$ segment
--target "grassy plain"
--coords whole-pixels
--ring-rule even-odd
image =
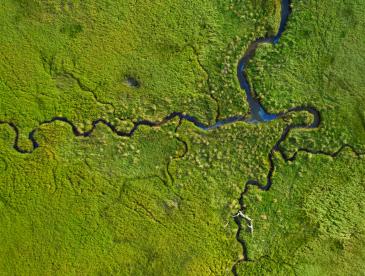
[[[23,1],[5,0],[0,5],[1,21],[0,53],[2,61],[0,67],[1,118],[16,123],[21,130],[21,137],[25,148],[27,133],[39,123],[53,116],[64,116],[81,126],[88,126],[93,119],[103,117],[113,120],[117,118],[133,120],[140,118],[158,120],[174,111],[187,112],[206,122],[213,122],[220,112],[222,116],[248,113],[243,95],[238,89],[230,74],[235,70],[234,61],[225,63],[231,67],[229,73],[223,64],[233,51],[240,51],[257,35],[265,35],[267,25],[272,24],[275,7],[270,1],[255,13],[241,19],[230,10],[228,2],[200,0],[192,2],[180,1],[155,1],[151,2],[121,1],[41,1],[37,0]],[[139,82],[139,88],[131,87],[125,81],[130,76]],[[250,11],[258,6],[251,5]]]
[[[236,241],[237,226],[231,216],[240,208],[238,200],[247,179],[256,179],[265,183],[269,164],[267,155],[288,124],[308,119],[296,114],[291,118],[255,125],[239,123],[207,132],[198,129],[190,123],[174,121],[158,128],[140,127],[131,138],[118,137],[104,126],[98,126],[90,138],[75,137],[68,125],[59,122],[42,126],[34,135],[41,146],[31,154],[21,154],[13,149],[15,134],[7,125],[0,125],[0,274],[57,275],[101,274],[106,275],[227,275],[236,261],[243,257],[241,245]],[[89,129],[93,119],[104,118],[127,132],[139,118],[157,121],[173,111],[185,112],[211,124],[215,119],[249,112],[243,91],[239,90],[236,78],[236,63],[252,39],[274,34],[280,19],[280,1],[251,0],[205,1],[78,1],[4,0],[0,4],[0,120],[12,122],[19,126],[21,147],[31,149],[28,133],[42,122],[56,116],[65,116],[81,130]],[[363,270],[364,240],[363,186],[364,160],[347,151],[335,159],[319,155],[300,154],[296,161],[288,164],[276,156],[277,167],[272,190],[264,193],[252,188],[247,196],[247,214],[254,219],[254,236],[242,232],[252,262],[242,262],[236,267],[240,275],[290,274],[309,275],[357,274]],[[359,35],[363,30],[363,2],[358,1],[295,1],[287,30],[278,46],[261,46],[249,67],[249,76],[257,93],[269,111],[282,111],[297,105],[314,105],[323,113],[321,129],[312,131],[294,131],[285,144],[285,149],[291,152],[301,147],[334,151],[346,141],[359,150],[364,148],[364,120],[363,41]],[[137,80],[138,87],[129,86],[127,78]]]
[[[239,194],[242,172],[252,177],[256,172],[264,178],[266,166],[265,156],[285,123],[279,122],[265,126],[250,126],[243,124],[208,133],[200,131],[190,124],[185,124],[176,132],[177,120],[160,128],[141,127],[132,138],[119,138],[102,125],[88,138],[75,138],[69,126],[60,122],[42,126],[34,135],[40,147],[31,154],[22,155],[12,148],[15,135],[7,125],[1,125],[0,193],[1,215],[0,271],[5,274],[106,274],[159,275],[229,273],[241,250],[235,239],[236,226],[230,217],[238,207],[235,195]],[[258,9],[254,1],[243,18],[232,12],[240,3],[213,1],[155,1],[151,2],[121,1],[9,1],[1,1],[0,120],[16,123],[20,131],[20,147],[31,149],[27,134],[42,122],[57,116],[67,117],[81,130],[89,129],[92,121],[98,118],[105,118],[122,129],[129,130],[132,126],[131,122],[140,119],[159,120],[173,111],[187,112],[205,122],[213,122],[216,117],[248,113],[244,98],[231,76],[234,72],[234,60],[257,34],[264,36],[268,25],[276,24],[277,6],[270,2]],[[140,84],[133,88],[125,81],[130,77]],[[257,151],[250,153],[253,141],[262,141],[256,144]],[[236,162],[232,163],[229,154],[234,154]],[[242,160],[240,155],[251,154]]]
[[[231,217],[239,207],[237,200],[243,184],[242,177],[260,176],[264,180],[267,165],[266,154],[278,138],[285,123],[279,121],[268,125],[248,125],[243,123],[210,132],[203,132],[189,123],[184,123],[175,134],[177,122],[158,128],[141,127],[132,138],[119,138],[101,125],[90,138],[75,138],[67,125],[60,123],[43,126],[36,136],[41,146],[31,155],[21,155],[12,149],[13,134],[5,125],[1,128],[0,231],[0,270],[6,274],[14,273],[36,275],[56,274],[60,275],[69,274],[170,275],[206,275],[210,273],[218,275],[229,274],[235,261],[240,258],[241,248],[235,237],[237,227]]]
[[[365,194],[365,184],[364,180],[365,162],[364,157],[359,158],[350,151],[345,150],[341,155],[334,159],[327,156],[306,154],[302,153],[295,162],[289,164],[278,162],[279,166],[274,178],[275,183],[269,192],[264,192],[254,188],[250,189],[246,197],[247,215],[253,219],[254,229],[253,235],[243,231],[243,238],[248,242],[248,255],[252,262],[244,262],[239,265],[241,275],[362,275],[365,270],[364,258],[365,222],[364,202]]]
[[[275,46],[267,45],[259,49],[249,68],[249,75],[254,88],[267,109],[272,112],[284,111],[289,107],[299,105],[307,105],[316,107],[321,113],[322,121],[320,129],[316,133],[299,131],[290,137],[285,145],[288,151],[293,151],[299,147],[307,147],[319,150],[334,151],[345,143],[349,143],[360,151],[364,151],[365,139],[365,80],[363,76],[365,69],[365,41],[361,35],[365,30],[365,2],[360,0],[350,1],[316,1],[293,1],[293,11],[289,21],[287,29],[279,44]]]
[[[279,165],[274,175],[274,184],[269,192],[262,192],[252,187],[246,197],[247,213],[254,221],[255,231],[253,235],[243,232],[243,237],[247,242],[248,256],[253,262],[241,263],[239,272],[246,275],[362,275],[365,270],[363,260],[365,252],[364,243],[365,216],[362,204],[365,198],[363,176],[365,172],[364,159],[357,156],[353,151],[345,151],[335,158],[323,155],[315,155],[300,153],[298,159],[285,164],[278,155],[276,161]],[[358,153],[364,153],[365,139],[364,110],[365,106],[364,57],[365,44],[361,35],[364,31],[365,5],[363,1],[293,1],[293,11],[286,32],[277,46],[267,45],[260,48],[249,66],[248,74],[254,88],[265,107],[272,112],[283,111],[292,106],[314,106],[321,112],[321,125],[317,131],[294,130],[281,147],[289,156],[300,148],[304,148],[314,152],[319,151],[334,153],[344,144],[351,144]]]

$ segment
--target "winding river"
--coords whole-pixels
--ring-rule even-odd
[[[240,115],[232,116],[224,119],[218,120],[212,125],[207,125],[199,121],[196,117],[180,112],[174,112],[166,116],[160,121],[139,120],[133,123],[133,128],[128,132],[118,131],[114,125],[103,119],[97,119],[93,121],[91,129],[83,132],[78,129],[74,123],[65,117],[54,117],[47,121],[42,122],[34,129],[29,133],[28,137],[31,141],[33,146],[31,150],[22,149],[19,145],[19,129],[13,122],[0,121],[0,124],[6,124],[13,129],[16,135],[13,146],[15,150],[21,153],[31,153],[40,146],[35,138],[35,134],[42,125],[49,124],[58,121],[66,123],[71,126],[74,135],[86,137],[90,136],[98,124],[103,124],[111,129],[117,136],[132,136],[139,126],[146,125],[144,126],[156,127],[166,123],[175,118],[188,121],[192,123],[197,127],[205,131],[218,128],[225,125],[241,121],[251,123],[268,122],[279,118],[291,112],[300,111],[306,111],[313,114],[315,123],[308,126],[300,126],[303,128],[316,128],[319,124],[319,114],[314,108],[302,107],[291,108],[285,112],[274,114],[267,113],[265,109],[258,100],[254,96],[245,71],[246,67],[255,54],[256,50],[260,44],[266,43],[277,44],[279,41],[285,29],[291,10],[289,0],[281,0],[281,20],[278,32],[275,36],[264,38],[259,38],[252,42],[243,56],[239,61],[237,67],[237,77],[241,88],[245,91],[246,97],[250,110],[250,114],[248,117]]]
[[[241,89],[245,91],[246,99],[249,105],[250,111],[249,116],[236,115],[224,119],[218,120],[213,125],[206,125],[193,116],[180,112],[174,112],[166,116],[159,121],[139,120],[133,123],[133,127],[127,132],[120,131],[111,123],[103,119],[97,119],[93,121],[90,129],[86,131],[80,131],[73,122],[64,117],[54,117],[47,121],[42,122],[34,129],[30,132],[28,136],[33,146],[31,150],[22,149],[19,145],[19,128],[12,122],[0,121],[0,125],[5,124],[12,128],[15,133],[13,148],[20,153],[25,154],[31,153],[39,147],[39,145],[35,137],[36,133],[42,125],[49,124],[58,121],[68,124],[72,129],[74,136],[89,137],[98,125],[102,124],[110,128],[112,132],[119,136],[124,136],[131,137],[140,126],[158,127],[176,118],[188,121],[192,123],[197,127],[206,131],[237,122],[257,123],[268,122],[278,119],[290,113],[305,111],[313,115],[313,121],[308,124],[291,124],[286,127],[277,141],[268,154],[268,159],[270,165],[267,176],[266,183],[262,184],[256,180],[251,180],[247,181],[243,192],[239,201],[241,206],[239,212],[245,213],[244,197],[251,185],[257,186],[260,190],[269,190],[272,184],[272,177],[275,169],[274,156],[275,152],[279,152],[285,161],[293,161],[296,157],[296,153],[291,157],[286,156],[280,146],[283,141],[287,138],[292,129],[312,129],[317,128],[320,124],[320,114],[316,108],[302,106],[290,108],[287,111],[275,114],[268,113],[255,96],[249,83],[245,70],[250,61],[254,56],[258,47],[263,43],[275,44],[279,43],[280,39],[286,28],[288,19],[291,13],[290,0],[281,0],[281,19],[278,31],[274,36],[256,39],[248,47],[242,58],[238,61],[237,68],[237,76]],[[243,248],[243,258],[234,264],[231,271],[236,275],[236,267],[239,262],[248,260],[246,245],[240,234],[245,228],[245,223],[248,223],[247,219],[236,215],[234,219],[238,226],[236,238]],[[343,148],[352,146],[344,145],[335,155],[339,153]],[[311,152],[310,150],[302,149],[298,151],[304,151]]]
[[[252,95],[251,88],[247,80],[245,72],[245,67],[254,55],[259,45],[263,43],[268,43],[277,44],[285,30],[290,13],[291,13],[290,0],[281,0],[281,20],[277,34],[274,37],[260,38],[252,42],[242,59],[238,62],[237,76],[239,80],[241,88],[245,90],[248,103],[249,103],[251,116],[250,121],[253,122],[266,122],[274,120],[290,112],[297,112],[306,111],[313,115],[313,121],[309,124],[292,124],[287,126],[283,131],[280,137],[268,153],[269,169],[266,178],[266,183],[262,184],[258,180],[250,179],[246,183],[239,199],[240,208],[234,218],[235,221],[238,227],[236,234],[236,240],[241,244],[243,251],[243,258],[239,259],[232,267],[232,273],[237,276],[237,266],[240,262],[249,261],[248,252],[246,241],[242,238],[241,233],[246,230],[247,225],[250,226],[252,222],[246,214],[246,205],[244,200],[249,190],[250,186],[255,186],[264,191],[268,191],[272,184],[272,179],[275,167],[274,157],[275,153],[279,153],[285,161],[292,161],[296,158],[298,151],[309,151],[305,149],[300,149],[291,157],[286,156],[285,152],[282,150],[281,145],[286,139],[293,129],[313,129],[318,127],[321,122],[320,112],[315,107],[307,107],[301,106],[288,109],[286,112],[277,114],[271,114],[266,112],[264,108],[256,98]],[[351,146],[345,145],[334,154],[334,155],[338,154],[343,149]],[[333,156],[329,152],[328,155]]]
[[[39,148],[39,144],[36,139],[35,135],[42,125],[49,124],[57,121],[66,123],[71,127],[74,135],[84,137],[89,137],[98,125],[102,124],[108,127],[114,133],[119,136],[131,137],[140,126],[158,127],[174,119],[179,118],[180,122],[184,120],[191,122],[197,127],[203,130],[207,131],[237,122],[256,123],[269,122],[281,118],[290,113],[306,111],[313,116],[312,122],[308,124],[293,124],[286,126],[281,135],[268,154],[269,167],[266,179],[266,183],[263,184],[256,180],[251,179],[246,182],[244,189],[239,200],[240,208],[234,218],[238,227],[236,235],[237,241],[242,245],[243,251],[243,258],[239,260],[233,265],[232,270],[233,274],[237,275],[237,265],[242,261],[249,261],[248,257],[246,243],[241,236],[241,232],[246,230],[246,225],[251,223],[244,214],[246,213],[246,207],[244,200],[250,186],[256,186],[260,189],[265,191],[269,190],[272,184],[272,178],[275,170],[274,153],[279,153],[284,161],[294,161],[298,152],[306,152],[316,154],[323,154],[335,157],[345,148],[349,148],[359,155],[351,145],[344,144],[337,152],[329,153],[322,151],[316,151],[304,148],[300,148],[290,157],[286,155],[281,146],[293,129],[315,129],[321,124],[320,112],[315,107],[301,106],[290,108],[284,112],[274,114],[268,113],[253,93],[252,89],[246,74],[246,68],[250,61],[254,56],[259,46],[266,43],[275,45],[279,42],[286,28],[291,11],[291,0],[281,0],[281,19],[278,31],[274,36],[269,37],[259,38],[251,43],[237,65],[237,78],[241,88],[245,93],[247,102],[249,103],[250,112],[248,116],[237,115],[218,120],[213,125],[206,125],[193,116],[180,112],[173,112],[159,121],[141,120],[133,122],[133,126],[128,132],[120,131],[111,123],[103,119],[97,119],[93,121],[90,129],[86,131],[80,131],[74,123],[65,117],[54,117],[47,121],[42,122],[27,135],[32,144],[32,149],[28,150],[24,149],[19,146],[19,128],[12,122],[0,121],[0,125],[8,125],[15,133],[13,148],[20,153],[24,154],[28,154]]]

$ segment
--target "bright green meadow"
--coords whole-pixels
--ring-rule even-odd
[[[0,275],[314,275],[365,275],[365,38],[365,2],[361,0],[294,0],[287,27],[278,45],[262,44],[248,64],[247,76],[257,97],[269,113],[282,112],[296,106],[315,107],[321,113],[321,125],[316,129],[293,129],[279,147],[289,157],[297,152],[297,157],[289,162],[277,151],[273,153],[275,166],[271,190],[263,191],[251,184],[243,195],[243,207],[239,201],[249,179],[266,184],[270,164],[268,156],[288,125],[310,122],[313,118],[306,112],[296,112],[267,123],[238,122],[210,130],[202,130],[190,122],[176,118],[157,126],[140,125],[130,137],[120,137],[109,127],[99,123],[89,137],[75,136],[71,126],[64,122],[43,123],[55,117],[66,117],[81,132],[90,130],[94,121],[101,118],[120,131],[129,132],[138,120],[160,121],[173,112],[187,113],[206,125],[234,115],[249,116],[249,108],[236,76],[237,63],[251,42],[257,38],[275,35],[280,23],[280,0],[159,0],[147,1],[125,0],[2,0],[0,7]],[[255,228],[251,234],[243,219],[240,231],[233,217],[242,207]],[[29,134],[32,130],[39,147],[34,150]],[[20,154],[13,145],[30,152]],[[18,140],[15,132],[12,124],[19,130]]]

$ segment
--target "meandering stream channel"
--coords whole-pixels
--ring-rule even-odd
[[[206,125],[193,116],[180,112],[174,112],[166,116],[160,121],[139,120],[133,123],[133,126],[129,132],[118,131],[116,126],[103,119],[97,119],[92,122],[92,127],[86,131],[80,131],[72,121],[65,117],[53,117],[52,119],[42,122],[34,129],[29,133],[28,137],[32,143],[33,147],[31,150],[22,149],[19,145],[19,128],[13,123],[0,120],[0,124],[6,124],[13,129],[16,135],[14,141],[13,148],[20,153],[31,153],[40,146],[35,138],[35,134],[42,125],[49,124],[58,121],[66,123],[71,126],[74,135],[78,136],[89,137],[93,132],[98,124],[103,124],[111,129],[117,136],[132,136],[139,127],[143,125],[153,127],[160,126],[176,118],[188,121],[192,123],[197,127],[206,131],[237,122],[243,121],[249,123],[268,122],[282,117],[291,112],[295,112],[306,111],[310,113],[314,116],[314,121],[311,125],[295,126],[297,128],[317,128],[320,122],[319,117],[319,113],[315,108],[309,107],[296,107],[277,114],[273,114],[267,113],[265,109],[253,94],[251,87],[247,79],[245,69],[249,62],[255,54],[256,50],[260,44],[266,43],[277,44],[279,41],[285,29],[291,11],[290,4],[290,0],[281,0],[281,20],[278,32],[275,36],[263,38],[259,38],[252,42],[243,56],[239,61],[237,67],[237,77],[241,88],[245,91],[246,97],[250,110],[249,116],[236,115],[223,119],[217,120],[213,125]]]
[[[268,190],[272,184],[272,176],[275,169],[275,164],[273,158],[274,152],[279,152],[285,160],[294,160],[296,155],[288,158],[281,149],[280,145],[287,137],[292,129],[304,128],[309,129],[317,128],[320,123],[320,114],[316,108],[303,106],[291,108],[284,112],[273,114],[268,113],[255,96],[248,81],[245,70],[249,62],[254,56],[257,49],[260,45],[266,43],[275,44],[279,43],[281,37],[286,28],[287,22],[291,12],[290,0],[281,0],[281,20],[277,34],[271,37],[259,38],[252,42],[243,56],[239,61],[237,67],[237,76],[241,89],[245,91],[246,98],[250,108],[249,116],[236,115],[224,119],[218,120],[213,125],[207,125],[199,121],[196,117],[179,112],[174,112],[168,115],[159,121],[140,120],[133,123],[133,127],[127,132],[120,131],[111,123],[103,119],[98,119],[92,122],[92,127],[86,131],[80,131],[75,124],[65,117],[55,117],[47,121],[42,122],[34,129],[30,132],[28,136],[33,146],[31,150],[22,149],[19,145],[19,129],[14,123],[10,122],[0,121],[0,125],[5,124],[12,128],[15,133],[13,148],[20,153],[27,154],[31,153],[39,147],[39,145],[35,137],[36,133],[42,125],[49,124],[58,121],[64,122],[71,126],[74,135],[77,136],[89,137],[99,124],[103,124],[111,129],[117,136],[132,136],[137,129],[141,126],[146,126],[155,127],[160,126],[176,118],[190,122],[200,129],[208,131],[214,129],[237,122],[258,123],[267,122],[278,119],[290,113],[306,111],[313,115],[313,121],[309,124],[293,124],[286,127],[283,131],[281,136],[269,152],[268,157],[270,165],[267,176],[267,180],[265,184],[261,184],[256,180],[249,180],[246,184],[244,191],[241,195],[240,203],[242,208],[239,211],[245,212],[245,207],[243,203],[243,198],[248,189],[249,185],[254,185],[263,190]],[[235,216],[235,220],[238,226],[236,237],[243,247],[244,260],[247,260],[247,251],[245,243],[240,236],[240,234],[244,227],[243,222],[248,223],[244,217]],[[237,263],[232,267],[232,272],[236,275],[236,267]]]

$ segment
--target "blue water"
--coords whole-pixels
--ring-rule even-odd
[[[103,119],[98,119],[93,122],[90,130],[83,132],[78,130],[76,126],[71,121],[64,117],[55,117],[48,121],[43,122],[36,128],[29,133],[29,138],[33,144],[33,150],[30,151],[21,149],[18,145],[19,135],[19,131],[15,123],[0,121],[0,125],[5,124],[9,125],[14,131],[16,135],[13,147],[20,153],[30,153],[39,146],[34,136],[39,127],[44,124],[48,124],[57,121],[64,122],[71,126],[74,135],[86,137],[90,136],[98,124],[103,124],[110,128],[115,133],[120,136],[132,136],[139,126],[144,125],[152,127],[159,126],[177,117],[181,120],[186,120],[192,123],[199,128],[205,130],[215,129],[225,125],[241,121],[244,121],[250,123],[269,122],[278,118],[284,114],[268,114],[261,104],[252,94],[250,85],[245,75],[245,69],[250,60],[254,55],[259,45],[265,43],[277,44],[279,41],[285,29],[290,12],[290,0],[281,0],[281,22],[277,33],[274,37],[260,38],[251,43],[243,57],[239,61],[237,67],[237,77],[239,81],[241,89],[245,91],[247,101],[250,108],[250,118],[241,115],[237,115],[216,121],[216,123],[212,125],[207,125],[201,122],[195,117],[179,112],[173,112],[158,122],[155,122],[141,119],[134,123],[134,127],[128,132],[122,132],[117,130],[115,126]],[[319,121],[319,114],[317,114],[318,119],[313,124]],[[289,110],[288,112],[295,111],[295,107],[293,110]]]
[[[245,91],[247,103],[249,104],[251,116],[250,122],[268,122],[277,119],[279,116],[279,114],[273,114],[267,113],[261,104],[252,94],[250,85],[247,80],[245,73],[245,68],[249,61],[254,55],[258,46],[263,43],[268,43],[277,44],[279,41],[285,29],[290,12],[290,0],[281,0],[281,20],[279,28],[277,33],[275,36],[267,38],[262,38],[258,39],[251,44],[248,48],[248,50],[240,60],[237,66],[237,75],[240,85],[241,89]]]

